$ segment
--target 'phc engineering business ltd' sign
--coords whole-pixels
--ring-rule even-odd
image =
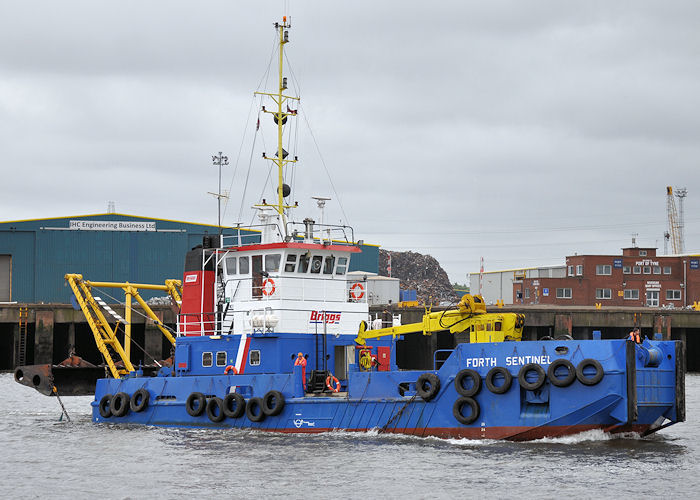
[[[136,222],[132,221],[102,221],[80,220],[70,220],[69,229],[74,230],[112,231],[156,231],[156,222],[152,222],[140,221]]]

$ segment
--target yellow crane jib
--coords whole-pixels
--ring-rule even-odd
[[[465,294],[458,304],[456,309],[432,312],[426,311],[421,322],[372,330],[368,330],[366,322],[361,322],[356,342],[360,345],[365,345],[367,339],[379,338],[390,335],[396,337],[404,334],[421,332],[425,335],[430,335],[434,332],[449,330],[452,334],[470,331],[470,343],[486,342],[521,341],[524,324],[524,315],[515,313],[487,313],[482,295]]]
[[[66,274],[65,276],[92,331],[97,346],[109,368],[113,377],[117,378],[135,370],[130,360],[132,299],[137,301],[147,316],[153,321],[155,325],[171,343],[175,346],[175,339],[169,331],[139,294],[139,289],[158,290],[167,292],[179,307],[181,303],[182,284],[180,280],[169,279],[162,285],[104,282],[95,282],[84,280],[81,274]],[[118,324],[112,329],[91,292],[92,287],[101,288],[121,288],[125,294],[124,345],[123,347],[116,336]],[[109,346],[121,358],[124,368],[118,367],[109,351]]]

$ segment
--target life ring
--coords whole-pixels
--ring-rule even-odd
[[[148,405],[150,393],[144,388],[141,388],[134,392],[130,400],[130,407],[132,412],[140,412],[144,410]]]
[[[262,411],[268,416],[275,416],[279,414],[283,410],[285,402],[284,395],[280,392],[275,390],[271,390],[266,393],[262,399]]]
[[[489,391],[495,394],[503,394],[508,391],[512,383],[512,375],[505,367],[492,367],[486,375],[485,384]],[[501,375],[504,379],[503,384],[499,386],[494,383],[494,379],[497,375]]]
[[[200,392],[192,392],[188,397],[186,401],[186,410],[189,415],[194,417],[199,416],[205,411],[206,403],[206,397]]]
[[[233,372],[233,375],[237,375],[238,373],[237,369],[232,365],[227,365],[224,371],[225,376],[226,375],[231,371]]]
[[[586,358],[577,365],[576,372],[576,376],[581,383],[585,385],[594,385],[600,382],[604,375],[604,371],[601,365],[597,360],[590,358]],[[589,366],[591,366],[597,371],[591,376],[584,374],[584,369]],[[112,410],[113,414],[114,410]]]
[[[270,278],[267,278],[263,281],[262,286],[262,291],[263,295],[268,296],[270,296],[274,294],[276,289],[274,280]],[[268,282],[271,286],[271,290],[267,288]]]
[[[453,406],[453,415],[461,424],[468,425],[474,422],[478,417],[480,413],[479,404],[473,399],[469,397],[460,397],[455,402]],[[462,409],[467,405],[471,410],[469,414],[465,416],[462,412]]]
[[[353,284],[350,290],[350,294],[351,298],[355,301],[358,301],[364,297],[364,286],[360,283],[357,283]],[[355,291],[359,289],[359,294]]]
[[[223,400],[218,397],[214,397],[208,400],[206,407],[206,413],[208,417],[212,422],[217,423],[222,421],[226,416],[223,410]]]
[[[560,357],[551,363],[547,371],[548,378],[553,385],[559,387],[568,387],[576,378],[576,369],[572,363],[568,360]],[[557,369],[564,367],[567,371],[567,373],[564,377],[560,378],[556,375]]]
[[[440,387],[440,379],[436,374],[430,373],[423,373],[418,378],[416,382],[416,393],[426,402],[431,400],[438,394]]]
[[[482,382],[480,374],[474,370],[470,369],[463,369],[458,372],[455,378],[454,383],[456,391],[462,396],[467,397],[471,397],[475,395],[480,391]],[[471,380],[471,383],[466,387],[464,382],[469,380]]]
[[[335,393],[338,393],[340,389],[340,384],[338,380],[335,376],[331,375],[329,375],[326,379],[326,385],[329,390]],[[332,385],[335,384],[335,387]]]
[[[546,374],[543,368],[539,364],[533,363],[529,363],[521,367],[518,376],[518,382],[523,389],[530,391],[534,391],[540,389],[544,384],[546,378]],[[537,375],[537,379],[533,382],[529,382],[526,377],[529,372],[534,371]]]
[[[130,406],[130,396],[124,392],[120,392],[114,395],[110,403],[110,409],[112,414],[116,417],[120,417],[124,416],[128,413]]]

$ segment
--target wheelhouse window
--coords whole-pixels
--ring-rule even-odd
[[[612,269],[611,265],[597,265],[596,268],[596,275],[611,275],[612,273]]]
[[[315,255],[312,257],[311,266],[311,273],[315,274],[319,274],[321,271],[322,267],[323,257],[319,255]]]
[[[572,297],[572,289],[570,288],[557,288],[556,291],[556,298],[569,299],[573,298]]]
[[[681,300],[681,290],[666,290],[666,299],[669,300]]]
[[[227,362],[227,355],[226,351],[218,351],[216,354],[216,365],[219,366],[225,366]]]
[[[264,268],[266,272],[279,272],[281,256],[281,254],[270,254],[265,256],[265,264]]]
[[[298,269],[297,267],[297,272],[300,273],[305,273],[308,271],[310,260],[310,256],[307,254],[302,254],[304,255],[300,255]]]
[[[625,289],[623,293],[623,298],[626,300],[638,300],[639,298],[639,290],[637,289]]]
[[[250,270],[250,265],[249,257],[247,256],[241,256],[243,257],[239,257],[239,274],[249,274]]]
[[[203,352],[202,355],[202,366],[205,367],[211,367],[213,362],[213,357],[212,352]]]
[[[297,260],[298,255],[296,254],[288,254],[287,257],[285,265],[285,272],[289,272],[292,273],[295,271]]]
[[[324,261],[323,274],[332,274],[335,263],[335,257],[333,256],[325,256]]]
[[[339,256],[338,261],[336,268],[336,275],[344,275],[346,272],[347,268],[348,258],[346,257],[340,257]]]
[[[252,366],[259,366],[261,358],[260,354],[260,350],[251,350],[249,354],[249,365]]]
[[[604,289],[596,289],[596,299],[611,299],[612,296],[611,289],[607,288],[602,288]]]
[[[230,256],[225,259],[226,274],[229,275],[233,275],[237,274],[237,257],[235,256]]]

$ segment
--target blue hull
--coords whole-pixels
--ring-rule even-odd
[[[543,341],[476,344],[459,344],[436,371],[350,371],[340,393],[305,394],[301,386],[301,369],[290,369],[289,373],[252,373],[236,375],[179,375],[98,380],[93,405],[93,421],[165,426],[215,428],[242,428],[276,432],[324,432],[333,430],[364,431],[372,429],[388,432],[428,436],[524,440],[572,434],[591,429],[601,429],[608,432],[631,431],[645,433],[685,419],[682,344],[671,341],[646,341],[641,345],[623,340],[588,340],[584,341]],[[255,412],[217,421],[220,413],[214,404],[212,414],[191,415],[186,408],[188,396],[200,392],[206,399],[223,398],[235,390],[249,403],[254,398],[262,398],[271,391],[279,391],[283,397],[283,409],[274,416]],[[148,403],[139,411],[128,410],[124,416],[100,415],[100,402],[119,392],[131,396],[140,389],[148,390]],[[439,386],[426,402],[416,384],[425,373],[437,374]],[[546,373],[553,362],[567,359],[578,373],[567,385],[567,367]],[[510,386],[504,387],[506,371],[513,377]],[[502,371],[488,377],[495,367]],[[464,377],[464,370],[472,370],[470,377]],[[541,366],[544,380],[534,365]]]

